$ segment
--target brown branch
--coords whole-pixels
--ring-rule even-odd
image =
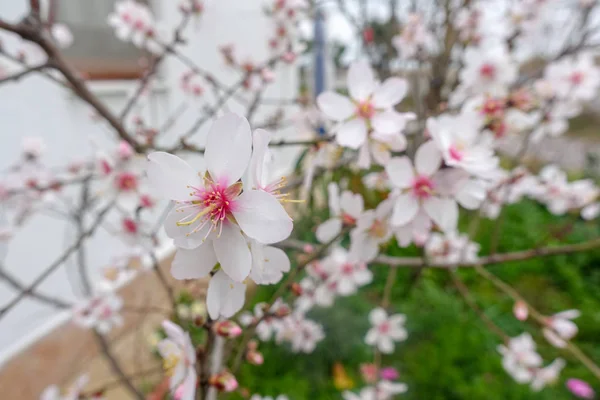
[[[384,255],[379,256],[372,262],[378,264],[385,264],[394,267],[423,268],[421,267],[446,269],[457,268],[471,268],[480,265],[489,265],[512,262],[524,261],[538,257],[545,257],[570,254],[587,251],[600,248],[600,237],[583,243],[556,246],[503,253],[480,257],[477,261],[471,262],[464,262],[459,264],[442,262],[427,262],[424,258],[418,257],[395,257]],[[276,247],[299,250],[302,251],[306,245],[313,245],[310,243],[292,239],[288,239],[275,245]]]
[[[467,304],[479,317],[486,326],[494,333],[499,336],[502,340],[506,342],[510,339],[508,335],[499,327],[494,322],[491,318],[486,315],[484,311],[478,306],[473,296],[470,291],[461,278],[458,274],[456,270],[451,269],[449,271],[454,284],[463,298]]]
[[[11,286],[19,292],[21,293],[25,292],[29,296],[36,299],[53,306],[61,309],[70,308],[71,306],[70,304],[60,299],[45,295],[32,290],[27,291],[27,288],[13,276],[6,271],[2,268],[0,268],[0,278],[7,282]]]
[[[108,362],[113,372],[117,376],[119,380],[125,387],[130,393],[133,397],[139,400],[144,400],[145,398],[143,394],[135,387],[131,381],[123,371],[119,363],[113,355],[111,351],[110,346],[106,338],[97,332],[95,332],[95,337],[97,342],[100,347],[102,353]]]
[[[137,152],[143,152],[143,147],[132,138],[119,120],[87,87],[85,83],[78,74],[75,69],[67,63],[59,49],[43,33],[41,25],[32,25],[28,19],[18,24],[12,24],[0,19],[0,29],[6,30],[19,35],[22,39],[30,41],[39,45],[48,56],[48,62],[52,64],[64,77],[71,86],[72,91],[82,100],[88,104],[113,127],[119,137],[131,145]]]
[[[140,81],[137,89],[133,96],[129,100],[119,116],[119,120],[122,122],[133,108],[138,101],[152,77],[156,75],[159,66],[169,53],[171,53],[177,44],[184,42],[181,36],[183,31],[186,27],[190,19],[190,13],[185,13],[180,23],[176,29],[171,43],[165,46],[163,52],[159,55],[153,58],[147,71]]]
[[[29,68],[14,74],[0,79],[0,84],[8,82],[14,82],[18,81],[24,77],[34,72],[42,71],[43,70],[51,67],[51,63],[45,63],[37,66],[31,67]]]
[[[43,273],[39,276],[27,287],[22,290],[19,294],[0,310],[0,318],[17,304],[25,297],[29,295],[51,274],[58,268],[76,251],[81,247],[87,238],[91,237],[104,219],[108,212],[112,209],[114,202],[112,202],[101,211],[100,211],[91,227],[82,234],[71,246],[66,249],[64,253],[49,266],[45,269]]]

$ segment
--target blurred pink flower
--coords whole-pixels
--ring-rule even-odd
[[[593,399],[595,394],[595,393],[591,386],[587,382],[577,379],[571,378],[566,381],[566,386],[571,392],[573,394],[578,397],[586,399]]]
[[[395,368],[391,367],[385,367],[380,371],[380,375],[381,379],[391,381],[397,380],[399,378],[399,374],[397,370]]]

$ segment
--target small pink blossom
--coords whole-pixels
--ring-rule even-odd
[[[594,399],[595,393],[591,386],[586,382],[575,378],[571,378],[567,380],[566,385],[567,387],[575,396],[586,399]]]

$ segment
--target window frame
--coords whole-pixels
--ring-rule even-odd
[[[97,60],[81,58],[77,59],[69,56],[65,56],[66,61],[78,71],[86,80],[93,81],[132,81],[140,79],[144,76],[145,70],[144,66],[140,65],[135,66],[129,65],[125,62],[120,65],[107,65],[95,67],[89,65],[97,62]],[[60,2],[65,0],[48,0],[48,15],[47,22],[50,27],[57,22],[57,15]],[[147,2],[151,8],[153,5],[153,1],[149,0]],[[69,25],[68,21],[65,21],[66,25]]]

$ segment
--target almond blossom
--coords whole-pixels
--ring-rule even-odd
[[[312,353],[315,349],[317,345],[325,336],[322,326],[314,321],[305,318],[304,314],[298,313],[294,313],[285,318],[276,335],[276,343],[288,342],[291,344],[291,348],[293,352],[297,353],[301,352],[306,353]]]
[[[493,96],[504,96],[508,94],[508,88],[516,79],[518,75],[517,65],[511,59],[510,55],[505,47],[501,45],[495,46],[486,46],[483,48],[476,48],[470,47],[465,50],[463,59],[465,64],[463,69],[461,69],[459,77],[461,83],[454,92],[451,102],[462,102],[467,97],[481,94],[485,94]]]
[[[585,102],[595,98],[600,87],[600,70],[595,64],[593,55],[589,53],[582,53],[574,57],[563,58],[555,62],[549,64],[544,71],[544,78],[552,83],[554,87],[556,95],[561,98],[568,98],[573,100]]]
[[[156,28],[156,22],[148,6],[132,0],[123,0],[115,3],[115,11],[108,16],[108,24],[114,28],[117,38],[124,41],[130,41],[139,48],[144,48],[153,53],[158,53],[162,50],[161,35]]]
[[[435,263],[443,263],[459,265],[461,263],[471,263],[477,260],[480,247],[478,243],[471,242],[468,235],[455,232],[450,232],[445,234],[435,233],[431,234],[425,246],[425,251],[428,258]]]
[[[401,58],[405,60],[413,58],[421,53],[425,55],[434,50],[436,38],[427,28],[422,18],[419,14],[409,14],[400,34],[393,37],[392,39],[392,43],[397,50]]]
[[[171,272],[176,279],[191,279],[206,276],[218,262],[224,273],[237,282],[242,282],[250,273],[252,266],[252,256],[247,244],[247,238],[266,244],[278,242],[288,237],[292,229],[292,220],[276,197],[265,191],[246,188],[239,180],[249,166],[251,155],[251,131],[247,120],[234,114],[228,114],[216,120],[208,134],[205,156],[208,171],[200,177],[186,162],[171,154],[156,152],[149,155],[148,177],[152,185],[162,196],[176,201],[176,207],[167,217],[164,224],[167,235],[173,238],[178,249]]]
[[[444,176],[445,180],[441,180],[442,176],[439,170],[442,160],[441,155],[434,142],[430,141],[419,147],[416,153],[414,166],[408,157],[394,158],[385,168],[392,184],[397,189],[392,192],[392,197],[394,204],[391,223],[396,226],[403,226],[414,220],[419,214],[420,209],[424,211],[424,217],[430,218],[434,222],[444,231],[454,231],[458,220],[458,205],[450,190],[453,182],[447,182],[449,176]]]
[[[326,243],[335,238],[342,230],[343,225],[351,226],[355,225],[357,221],[361,216],[364,210],[363,198],[360,194],[356,194],[349,191],[343,191],[340,197],[339,192],[339,188],[337,184],[333,182],[328,185],[328,199],[331,218],[321,224],[317,227],[316,234],[317,240],[322,243]]]
[[[442,154],[444,162],[449,166],[463,169],[473,175],[479,177],[488,178],[492,176],[496,173],[499,161],[495,155],[490,141],[480,135],[477,125],[474,126],[474,117],[467,112],[454,116],[444,114],[436,118],[429,118],[427,121],[427,130],[436,145]]]
[[[322,262],[322,264],[329,265],[328,270],[332,272],[326,282],[327,288],[333,288],[340,296],[347,296],[356,293],[358,288],[364,286],[372,281],[373,276],[365,263],[359,260],[357,256],[341,247],[336,247],[331,252]]]
[[[188,333],[183,331],[181,327],[169,321],[165,321],[161,324],[167,336],[157,344],[158,351],[163,360],[163,368],[166,374],[169,378],[170,389],[173,397],[178,400],[193,400],[195,396],[197,378],[195,369],[196,357],[196,352]]]
[[[372,326],[365,338],[365,343],[375,347],[384,354],[391,354],[394,350],[394,342],[404,341],[409,336],[404,326],[406,318],[403,314],[396,314],[389,316],[383,308],[374,308],[369,314],[369,320]]]
[[[550,344],[558,348],[563,348],[567,346],[567,341],[572,339],[577,334],[578,330],[577,325],[571,320],[580,316],[580,312],[577,310],[567,310],[562,312],[555,314],[547,319],[546,326],[543,330],[543,334]]]
[[[390,222],[392,211],[394,205],[392,201],[386,200],[380,203],[375,210],[368,210],[359,217],[356,224],[356,228],[351,231],[351,251],[360,259],[366,262],[370,262],[376,257],[379,252],[379,246],[387,242],[391,237],[393,233],[393,229]]]
[[[511,375],[516,382],[521,383],[530,383],[534,379],[536,370],[541,366],[543,361],[541,357],[536,351],[536,345],[529,333],[524,333],[519,336],[510,339],[508,346],[499,345],[498,350],[503,356],[502,364],[507,373]]]
[[[72,317],[75,324],[84,328],[94,329],[103,334],[108,333],[114,327],[120,327],[123,323],[123,318],[119,313],[123,306],[123,302],[121,298],[111,291],[106,291],[101,289],[98,294],[75,305],[72,311],[73,315]]]
[[[558,380],[560,373],[566,364],[565,360],[558,358],[550,364],[543,368],[538,369],[535,373],[535,376],[531,384],[532,390],[536,391],[540,391],[546,386],[550,384],[554,384]]]
[[[350,99],[332,91],[321,93],[317,99],[317,103],[322,112],[329,118],[340,124],[334,129],[337,143],[341,146],[353,149],[358,149],[366,143],[368,133],[372,128],[378,135],[400,135],[408,122],[416,117],[413,113],[399,113],[394,110],[394,106],[401,102],[408,90],[408,83],[403,79],[392,77],[382,83],[378,83],[372,69],[366,61],[357,61],[351,65],[348,71],[347,82]]]

